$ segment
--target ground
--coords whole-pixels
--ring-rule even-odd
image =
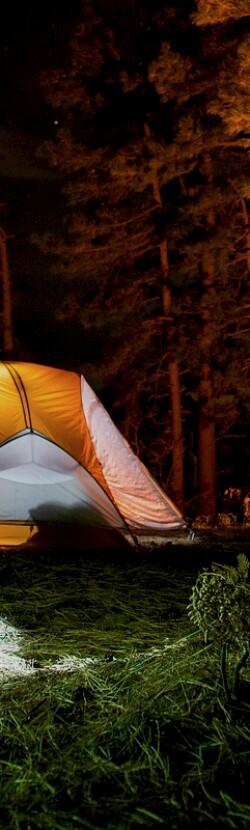
[[[241,550],[247,552],[248,542],[243,534],[227,533],[222,537],[199,537],[195,545],[169,545],[158,552],[114,551],[106,554],[33,552],[3,553],[0,560],[1,596],[1,698],[0,707],[1,741],[0,811],[2,825],[8,830],[68,830],[75,828],[118,830],[169,825],[175,830],[184,826],[249,828],[250,812],[248,805],[249,713],[243,704],[236,712],[228,707],[220,682],[218,656],[211,643],[205,644],[189,620],[187,609],[192,586],[201,567],[214,560],[233,561]]]

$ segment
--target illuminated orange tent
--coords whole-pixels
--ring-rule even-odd
[[[128,537],[148,533],[155,534],[179,528],[184,524],[179,512],[133,452],[84,378],[77,373],[28,363],[2,362],[0,366],[0,546],[23,544],[43,525],[55,526],[64,525],[78,527],[84,541],[84,527],[111,528]]]

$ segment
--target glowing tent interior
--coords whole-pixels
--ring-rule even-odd
[[[55,534],[60,526],[76,529],[83,546],[86,528],[112,529],[128,538],[147,533],[160,534],[180,528],[184,523],[180,513],[135,455],[84,378],[77,373],[29,363],[1,362],[0,367],[0,546],[25,544],[44,526],[54,527]]]

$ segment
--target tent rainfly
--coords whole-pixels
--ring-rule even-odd
[[[84,543],[84,533],[79,533],[80,527],[111,529],[130,539],[142,535],[161,536],[183,526],[184,522],[180,513],[135,455],[84,378],[74,372],[23,362],[1,362],[0,367],[0,546],[25,544],[41,526],[64,526],[78,528],[78,535]]]

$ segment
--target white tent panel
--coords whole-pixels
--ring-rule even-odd
[[[162,531],[180,527],[184,524],[181,514],[149,474],[145,467],[134,454],[129,445],[114,424],[103,406],[83,377],[82,378],[82,403],[87,423],[97,456],[101,463],[105,478],[113,498],[122,515],[130,526],[135,528],[148,528]]]
[[[53,485],[57,483],[61,484],[63,483],[67,484],[68,480],[70,481],[70,476],[62,473],[58,473],[53,470],[47,469],[44,467],[40,467],[33,463],[29,463],[1,471],[0,475],[1,481],[10,481],[18,483],[29,484],[33,486],[42,485]]]
[[[124,524],[117,510],[104,491],[88,472],[79,465],[65,452],[52,444],[46,439],[35,434],[27,434],[19,437],[0,447],[0,489],[1,521],[61,522],[103,527],[109,526],[122,529]],[[8,456],[10,464],[7,468]]]
[[[14,438],[12,438],[0,447],[0,471],[7,470],[11,467],[18,466],[21,464],[30,463],[32,460],[32,447],[31,434],[20,433]]]
[[[70,455],[55,444],[48,440],[40,438],[37,434],[29,435],[32,440],[32,458],[34,463],[40,466],[45,467],[60,472],[71,472],[77,469],[79,465],[75,459]]]

